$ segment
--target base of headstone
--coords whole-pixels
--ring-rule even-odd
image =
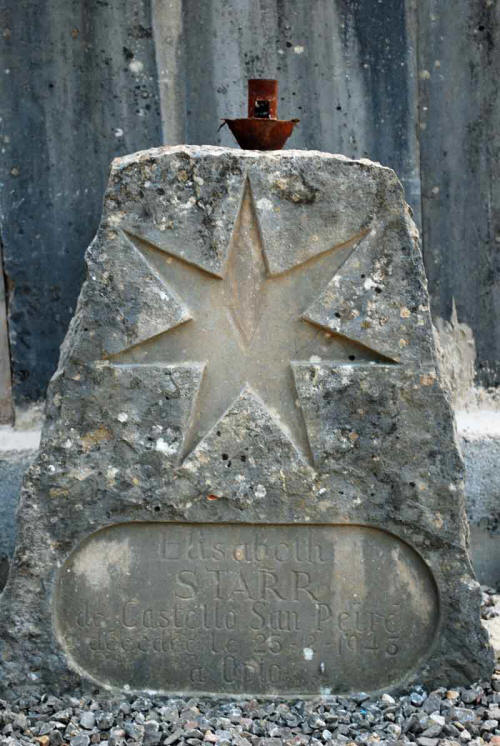
[[[461,465],[450,406],[437,371],[427,291],[417,233],[395,174],[377,164],[309,151],[262,153],[212,147],[178,146],[137,153],[114,161],[99,232],[87,252],[88,273],[49,393],[40,454],[26,476],[18,517],[18,544],[1,605],[1,689],[5,695],[43,684],[54,692],[88,684],[124,691],[220,695],[299,696],[400,689],[418,682],[428,686],[463,684],[489,676],[494,661],[479,615],[480,595],[469,560]]]

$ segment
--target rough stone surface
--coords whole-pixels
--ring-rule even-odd
[[[0,453],[0,523],[1,527],[0,538],[0,560],[1,564],[0,577],[0,590],[6,583],[9,561],[14,552],[16,532],[15,517],[23,476],[35,457],[36,452],[32,450],[26,451],[13,451]]]
[[[479,430],[471,437],[470,429],[463,425],[463,413],[458,417],[457,424],[460,446],[465,466],[465,493],[470,532],[470,553],[475,574],[480,582],[498,587],[500,583],[500,539],[497,503],[499,498],[495,490],[497,485],[496,466],[500,457],[498,453],[499,434],[496,430],[493,435],[489,434],[486,425],[494,419],[500,421],[499,413],[467,413],[467,420],[478,420]],[[1,550],[4,573],[0,578],[0,588],[7,580],[8,566],[15,547],[15,518],[23,475],[36,455],[37,447],[34,431],[30,431],[27,443],[24,432],[9,431],[22,437],[21,442],[15,441],[13,447],[10,443],[11,435],[0,444],[0,470],[1,536]]]
[[[185,634],[204,598],[212,598],[210,613],[234,614],[231,649],[250,646],[245,671],[270,663],[275,641],[288,646],[292,617],[299,627],[317,605],[327,603],[335,622],[335,638],[352,650],[372,647],[383,660],[374,662],[369,688],[394,688],[419,681],[430,684],[467,683],[490,673],[493,658],[479,616],[479,591],[468,560],[461,461],[457,450],[450,407],[436,371],[427,293],[417,235],[394,172],[373,163],[306,151],[263,154],[219,148],[179,147],[146,151],[114,161],[101,227],[87,254],[88,274],[50,389],[41,451],[25,482],[19,514],[19,542],[1,610],[2,684],[13,692],[41,679],[61,690],[89,677],[96,633],[110,634],[111,644],[101,650],[97,683],[134,687],[122,670],[110,676],[114,659],[138,661],[148,647],[150,665],[165,664],[164,652],[145,640],[151,629],[166,630],[167,646]],[[351,617],[335,576],[321,591],[313,584],[324,549],[300,556],[292,592],[280,587],[275,554],[253,561],[247,554],[271,524],[297,524],[296,536],[317,524],[328,532],[370,526],[363,538],[352,542],[352,564],[344,558]],[[420,659],[405,669],[400,652],[408,629],[395,627],[387,603],[400,588],[400,607],[415,593],[426,599],[413,623],[420,632],[440,617],[433,639]],[[183,576],[170,555],[157,554],[178,522],[207,535],[219,523],[228,523],[227,546],[199,539]],[[299,691],[312,660],[317,667],[317,691],[349,692],[355,685],[339,668],[322,666],[313,638],[300,659],[287,651],[279,665],[296,665]],[[164,564],[162,591],[176,599],[190,621],[170,626],[160,607],[145,607],[157,594],[158,561]],[[218,599],[219,575],[200,582],[222,551],[238,579],[219,587],[240,600]],[[242,613],[243,600],[264,603],[263,643]],[[82,626],[82,652],[72,656],[70,616],[57,603],[66,592],[75,611],[73,624]],[[206,663],[188,650],[183,665],[190,673],[189,690],[199,690]],[[145,639],[118,638],[132,622],[122,614],[128,601],[138,613]],[[223,668],[233,651],[211,652],[216,690],[224,685]],[[178,673],[166,667],[164,679],[151,688],[175,691]],[[103,609],[105,585],[130,592]],[[372,639],[378,623],[397,646],[380,653],[381,638]],[[286,681],[278,677],[258,690],[268,693],[286,692]],[[137,521],[152,537],[143,554],[137,546]],[[230,538],[240,523],[254,538],[241,544]],[[411,571],[401,558],[405,547],[420,558]],[[429,572],[436,591],[423,595],[418,589]],[[238,679],[232,691],[251,694],[257,688]],[[332,539],[333,568],[340,559],[342,542]],[[366,568],[369,554],[378,555],[379,574]],[[129,523],[116,534],[95,533],[104,527]],[[291,539],[267,546],[291,552]],[[201,634],[209,637],[216,622],[206,622]],[[258,569],[268,578],[258,585]],[[71,572],[76,583],[64,583]]]

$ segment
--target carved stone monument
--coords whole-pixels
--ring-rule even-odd
[[[13,691],[41,679],[57,690],[87,681],[114,688],[140,691],[304,695],[387,689],[415,683],[457,685],[488,675],[493,659],[479,618],[479,593],[468,558],[461,469],[450,408],[437,374],[427,292],[417,234],[395,173],[374,163],[307,151],[261,153],[220,148],[178,146],[137,153],[114,161],[100,229],[87,254],[88,275],[49,391],[47,417],[40,454],[26,478],[19,515],[18,547],[2,607],[2,683]]]

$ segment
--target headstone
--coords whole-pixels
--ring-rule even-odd
[[[439,379],[418,236],[395,173],[377,164],[309,151],[261,153],[211,147],[182,146],[145,151],[114,161],[100,229],[87,254],[88,275],[49,392],[41,452],[26,478],[19,515],[17,552],[2,606],[2,683],[13,691],[43,680],[56,691],[87,681],[121,690],[187,693],[306,695],[389,689],[418,682],[431,686],[466,683],[489,674],[493,660],[479,617],[479,591],[468,560],[461,466],[449,403]]]

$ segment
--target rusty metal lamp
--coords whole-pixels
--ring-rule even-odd
[[[299,119],[285,120],[277,120],[278,81],[269,79],[249,79],[248,84],[248,118],[224,119],[222,126],[226,123],[242,149],[259,150],[277,150],[282,148]]]

